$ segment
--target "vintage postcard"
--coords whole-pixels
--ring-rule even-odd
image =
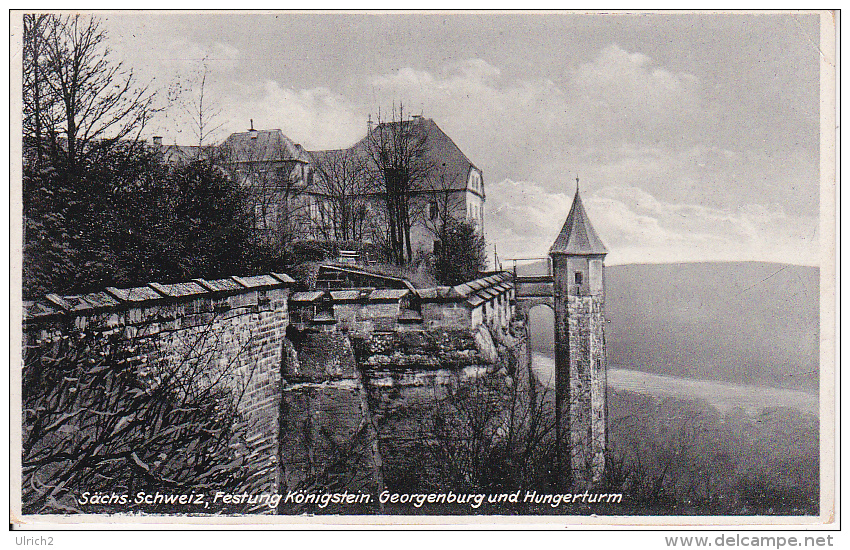
[[[12,200],[11,526],[15,529],[128,526],[398,527],[421,526],[544,528],[767,526],[818,530],[838,528],[836,309],[836,12],[156,12],[128,11],[10,13]]]

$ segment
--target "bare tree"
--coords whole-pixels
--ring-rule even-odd
[[[363,181],[366,169],[361,158],[352,149],[324,151],[316,154],[316,165],[317,177],[312,190],[314,197],[323,203],[321,207],[328,209],[329,221],[314,220],[315,233],[326,240],[349,241],[362,240],[370,224],[367,215],[369,198]]]
[[[23,128],[25,139],[29,138],[28,146],[35,149],[37,165],[41,165],[44,152],[44,133],[46,129],[52,127],[52,114],[51,103],[45,73],[47,30],[55,27],[52,20],[57,17],[50,14],[23,14],[23,55],[22,60],[23,76]]]
[[[195,158],[207,158],[210,154],[211,138],[223,127],[224,123],[221,119],[222,110],[209,96],[207,88],[207,80],[210,74],[207,58],[204,58],[195,75],[187,78],[179,78],[170,86],[168,91],[169,101],[177,104],[179,109],[189,118],[191,131],[194,135],[197,146]]]
[[[430,460],[438,470],[437,485],[446,489],[500,492],[522,488],[534,488],[543,489],[554,484],[551,468],[554,451],[554,421],[551,408],[551,397],[545,387],[536,393],[519,381],[520,373],[514,373],[515,379],[509,386],[499,377],[485,378],[466,383],[452,396],[434,404],[423,424],[422,440],[426,444]]]
[[[411,228],[416,219],[414,196],[425,185],[432,170],[426,155],[427,130],[413,117],[407,117],[401,104],[397,113],[394,108],[389,122],[382,121],[379,114],[377,125],[366,138],[365,146],[369,171],[369,183],[383,196],[388,220],[387,239],[393,261],[399,264],[405,264],[413,258]]]
[[[91,155],[125,139],[137,140],[143,128],[154,112],[154,93],[146,86],[139,86],[132,70],[125,68],[123,64],[111,61],[106,34],[97,18],[74,15],[61,17],[28,15],[27,48],[32,50],[32,75],[25,82],[30,81],[33,100],[33,112],[37,114],[33,125],[36,138],[45,131],[51,142],[51,150],[63,160],[71,175],[75,174],[80,163]],[[46,97],[40,93],[44,84]],[[41,116],[47,112],[53,116]]]

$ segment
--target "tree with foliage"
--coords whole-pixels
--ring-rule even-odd
[[[486,244],[483,236],[473,222],[466,220],[461,220],[450,218],[441,226],[437,235],[439,239],[439,245],[435,253],[435,275],[440,284],[447,285],[457,285],[477,278],[480,272],[486,269]]]
[[[249,271],[251,262],[248,252],[253,247],[254,237],[246,209],[245,192],[209,161],[197,160],[185,165],[164,166],[151,151],[138,155],[117,153],[114,162],[85,163],[80,178],[100,186],[102,191],[87,195],[74,207],[73,212],[84,212],[76,219],[65,199],[74,194],[57,183],[58,173],[50,165],[38,170],[29,167],[24,169],[24,192],[28,195],[27,236],[24,252],[24,296],[34,298],[49,292],[70,293],[99,289],[109,285],[130,286],[154,281],[171,282],[199,277],[211,278]]]
[[[249,271],[250,258],[248,254],[254,239],[246,209],[245,191],[232,181],[211,161],[196,160],[188,164],[175,166],[155,166],[116,190],[114,207],[111,212],[117,213],[111,224],[110,247],[117,254],[115,279],[123,284],[142,283],[154,280],[168,282],[186,280],[197,277],[216,278]],[[135,212],[134,216],[126,216],[126,212]]]

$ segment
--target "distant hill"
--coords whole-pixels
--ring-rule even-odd
[[[606,310],[609,323],[606,332],[610,366],[663,374],[790,388],[813,391],[817,389],[819,376],[819,268],[757,262],[658,264],[612,266],[606,268]],[[532,310],[532,346],[539,351],[552,351],[552,313],[547,307]]]

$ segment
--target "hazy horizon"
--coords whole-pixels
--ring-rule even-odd
[[[651,264],[614,266],[606,270],[606,336],[609,367],[680,376],[814,391],[818,389],[820,367],[819,344],[819,271],[817,267],[773,264],[762,262],[733,262],[729,263]],[[553,312],[548,307],[537,307],[530,312],[532,348],[543,351],[553,349]]]

